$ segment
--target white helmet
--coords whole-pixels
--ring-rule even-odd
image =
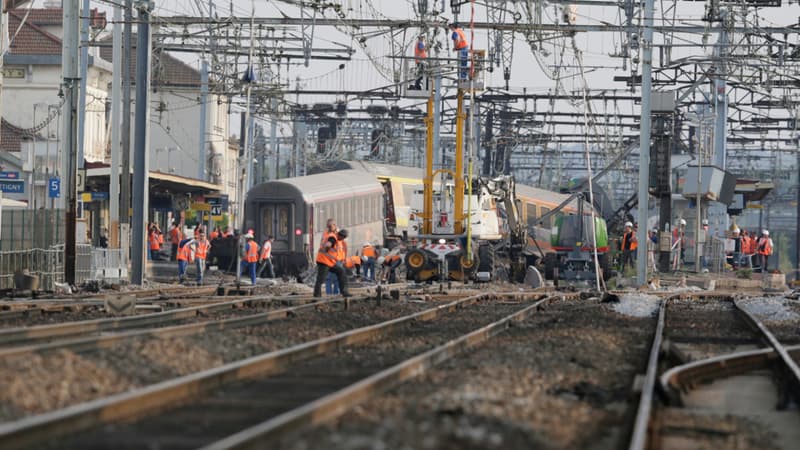
[[[735,228],[731,231],[735,234],[736,234],[740,233],[740,229],[738,227],[736,228]]]
[[[633,224],[629,221],[625,223],[624,226],[627,227],[633,227]]]
[[[702,225],[707,225],[709,224],[708,219],[703,219],[702,221]]]
[[[763,235],[765,236],[769,236],[769,231],[765,229],[762,232]]]
[[[684,219],[680,219],[679,224],[683,226],[686,226],[687,224],[686,220]]]

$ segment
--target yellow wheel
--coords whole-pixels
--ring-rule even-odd
[[[426,261],[426,257],[423,251],[418,249],[414,249],[409,251],[406,257],[406,263],[409,268],[416,270],[421,269],[425,265]]]
[[[467,255],[463,255],[458,259],[462,269],[466,272],[470,272],[476,268],[478,263],[478,259],[474,257],[470,260],[465,256]]]

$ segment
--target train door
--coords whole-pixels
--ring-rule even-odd
[[[261,220],[262,224],[261,237],[262,241],[269,235],[274,236],[273,247],[273,252],[278,252],[297,251],[294,247],[293,233],[295,220],[294,215],[294,205],[290,203],[263,204],[261,211]]]

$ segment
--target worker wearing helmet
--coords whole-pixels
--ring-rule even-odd
[[[768,268],[768,260],[769,256],[773,253],[773,242],[769,236],[769,231],[765,229],[762,232],[762,234],[758,241],[757,246],[757,250],[761,262],[760,267],[761,267],[760,272],[767,272]]]
[[[679,219],[678,226],[673,229],[672,240],[672,247],[673,257],[672,270],[677,271],[685,262],[685,229],[687,223],[685,219]]]
[[[317,264],[317,278],[315,284],[313,293],[314,297],[321,297],[321,285],[326,279],[329,272],[335,273],[341,293],[345,297],[351,297],[347,287],[347,281],[343,261],[344,263],[345,250],[342,242],[348,235],[347,230],[338,230],[334,219],[328,219],[327,227],[327,231],[323,234],[324,238],[318,251],[316,260]]]
[[[733,250],[730,262],[731,266],[734,270],[738,269],[740,267],[743,253],[743,242],[741,234],[741,230],[735,225],[731,231],[731,239],[734,243]]]
[[[626,222],[624,226],[624,230],[621,243],[622,256],[621,271],[624,273],[626,265],[634,266],[632,253],[638,248],[638,242],[631,222]]]

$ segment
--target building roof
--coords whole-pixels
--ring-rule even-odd
[[[151,65],[151,84],[154,88],[163,87],[180,87],[199,88],[201,84],[200,71],[192,67],[168,53],[157,48],[153,50]],[[131,67],[131,79],[133,84],[135,84],[136,74],[136,35],[132,36]],[[102,45],[100,51],[100,56],[107,61],[111,62],[113,58],[113,48],[109,45]],[[111,40],[109,37],[101,41],[110,44]]]
[[[62,26],[62,9],[51,8],[47,9],[12,9],[8,10],[8,35],[11,40],[8,53],[20,55],[62,55],[62,42],[60,38],[45,30],[43,26]]]
[[[23,129],[12,124],[3,118],[0,125],[0,151],[9,152],[17,152],[21,151],[21,143],[31,139],[31,134],[23,131]]]

